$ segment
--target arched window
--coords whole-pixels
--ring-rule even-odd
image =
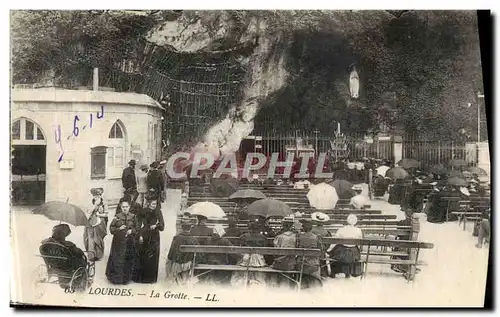
[[[46,144],[45,137],[41,129],[37,124],[30,120],[25,118],[20,118],[12,123],[11,137],[14,144]]]
[[[107,136],[111,139],[123,139],[124,137],[123,131],[121,127],[119,122],[118,121],[114,123],[109,133],[109,136]]]
[[[118,120],[112,126],[109,132],[108,139],[107,153],[106,164],[109,171],[108,178],[117,178],[121,177],[122,170],[126,167],[125,156],[126,139],[125,130],[124,126],[122,122]]]

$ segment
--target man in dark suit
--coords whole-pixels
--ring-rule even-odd
[[[128,194],[131,198],[131,200],[135,202],[137,198],[138,194],[137,189],[137,184],[136,180],[135,171],[136,161],[134,160],[130,160],[129,162],[129,166],[123,170],[122,177],[122,185],[126,194]]]

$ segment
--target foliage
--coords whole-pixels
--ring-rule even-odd
[[[323,134],[335,130],[338,121],[345,132],[377,131],[382,121],[411,133],[429,132],[438,135],[456,136],[458,129],[473,130],[475,125],[473,110],[464,108],[467,103],[475,103],[474,95],[482,86],[476,13],[465,11],[410,11],[406,12],[362,11],[227,11],[156,11],[138,15],[124,12],[100,11],[18,11],[12,12],[12,63],[14,84],[40,81],[41,74],[53,77],[60,83],[77,85],[90,75],[92,67],[119,65],[127,60],[137,60],[137,51],[143,50],[142,41],[149,33],[168,21],[176,21],[184,27],[196,24],[200,26],[199,39],[209,37],[214,39],[203,51],[202,61],[212,51],[224,50],[260,36],[276,36],[280,41],[269,56],[286,56],[286,67],[290,75],[286,88],[264,101],[256,119],[256,133],[272,129],[276,131],[294,129],[310,130],[319,129]],[[350,100],[348,90],[349,67],[354,63],[359,71],[361,84],[359,100]],[[265,35],[248,26],[257,19],[267,25]],[[179,53],[191,61],[193,53]],[[162,67],[175,67],[175,63],[164,63]],[[165,73],[175,73],[176,69],[166,69]]]
[[[69,84],[77,84],[91,73],[92,68],[125,59],[134,46],[133,42],[152,27],[156,21],[148,16],[131,14],[123,12],[103,11],[66,11],[43,10],[39,11],[13,11],[11,18],[13,83],[30,83],[40,81],[40,74],[44,74],[62,85]]]

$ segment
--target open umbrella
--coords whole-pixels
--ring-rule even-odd
[[[435,164],[430,170],[431,173],[439,175],[444,175],[448,173],[448,169],[442,164]]]
[[[471,172],[469,173],[475,174],[479,176],[486,176],[488,175],[486,171],[483,169],[476,166],[474,166],[466,169],[466,171]]]
[[[69,203],[54,201],[44,203],[44,204],[32,210],[32,214],[39,214],[43,215],[49,219],[52,220],[68,223],[75,226],[83,226],[87,225],[88,221],[87,216],[81,208]]]
[[[270,198],[266,198],[264,199],[258,200],[250,204],[245,212],[249,215],[254,215],[267,217],[274,216],[286,216],[292,213],[292,209],[288,205],[281,201]]]
[[[450,159],[449,165],[455,168],[459,168],[468,165],[466,161],[462,159],[452,159],[451,161]]]
[[[228,197],[239,190],[239,184],[237,180],[233,178],[228,178],[230,179],[212,179],[210,186],[210,190],[212,194],[213,195],[217,197]]]
[[[260,191],[252,189],[241,189],[243,190],[239,190],[230,196],[228,200],[231,201],[238,202],[245,201],[250,202],[254,202],[254,201],[266,198],[266,196]]]
[[[386,172],[386,177],[388,177],[392,179],[392,180],[403,179],[407,178],[409,175],[403,168],[399,167],[393,167]]]
[[[190,206],[185,212],[190,214],[192,215],[196,215],[203,216],[208,218],[217,219],[225,218],[227,216],[226,215],[223,209],[219,206],[211,202],[199,202]]]
[[[459,177],[461,178],[465,176],[459,171],[457,170],[450,170],[449,172],[448,170],[448,174],[447,172],[448,177]]]
[[[378,167],[374,170],[376,170],[378,175],[380,175],[384,177],[386,176],[386,172],[391,168],[385,165],[383,165]]]
[[[335,180],[332,182],[328,182],[327,184],[333,187],[336,191],[336,193],[339,199],[349,199],[356,195],[356,194],[353,189],[352,190],[353,185],[352,183],[346,180],[342,180],[338,179],[339,180]]]
[[[449,178],[448,178],[447,182],[449,185],[460,186],[468,186],[468,182],[464,179],[459,177],[451,177]]]
[[[312,187],[309,191],[307,195],[310,204],[313,208],[320,209],[334,209],[339,198],[336,189],[332,186],[325,183],[321,183]]]
[[[406,158],[401,160],[396,164],[405,169],[416,168],[420,166],[420,162],[414,159],[410,159]]]

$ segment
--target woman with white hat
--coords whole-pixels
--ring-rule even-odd
[[[351,275],[355,277],[361,275],[362,271],[361,263],[359,263],[361,253],[359,247],[355,245],[345,244],[337,244],[332,248],[333,244],[328,251],[330,256],[334,261],[331,265],[331,277],[335,277],[339,273],[344,273],[346,278],[349,278]],[[350,214],[347,218],[347,224],[338,230],[335,235],[336,238],[357,239],[362,239],[363,235],[362,230],[356,226],[358,219],[354,214]]]
[[[365,207],[364,206],[369,204],[369,200],[366,196],[362,195],[362,186],[360,185],[355,185],[351,188],[356,192],[356,195],[350,199],[350,204],[353,209],[365,209]]]
[[[314,225],[315,225],[311,231],[314,234],[320,237],[331,237],[331,233],[323,226],[331,219],[327,214],[320,212],[315,212],[311,214],[311,219]],[[329,270],[330,262],[328,259],[321,258],[321,276],[327,276],[330,274]]]

